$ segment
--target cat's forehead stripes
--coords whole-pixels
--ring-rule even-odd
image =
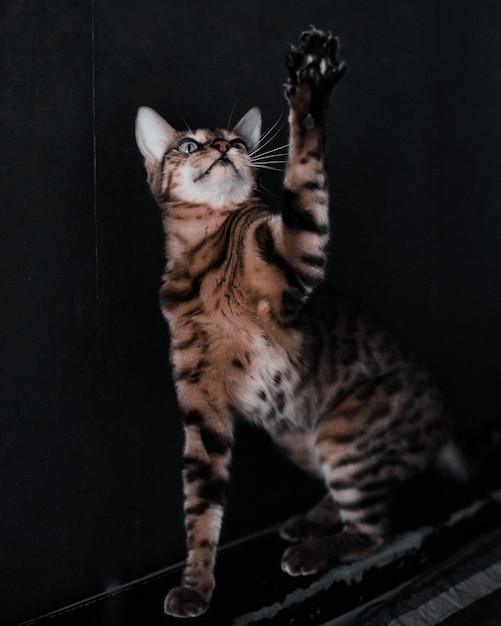
[[[191,138],[202,144],[210,143],[217,138],[227,139],[228,140],[237,137],[235,133],[228,131],[224,129],[212,128],[206,129],[199,129],[182,133],[179,140]]]

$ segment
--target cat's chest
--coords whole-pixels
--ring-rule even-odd
[[[296,366],[286,351],[278,347],[267,344],[263,345],[261,341],[255,341],[245,353],[243,367],[238,366],[239,372],[231,372],[228,378],[231,382],[228,391],[233,403],[245,419],[254,422],[263,427],[275,435],[279,435],[281,431],[300,428],[299,421],[303,413],[300,409],[302,398],[296,394],[299,383],[299,374]]]
[[[196,378],[197,387],[205,388],[227,398],[229,403],[240,416],[263,427],[276,436],[282,431],[299,428],[298,420],[303,414],[304,396],[297,394],[301,378],[298,364],[301,358],[296,346],[297,338],[277,336],[272,327],[260,318],[258,313],[251,317],[239,311],[237,305],[230,300],[224,302],[218,312],[199,314],[192,317],[189,324],[191,331],[187,336],[204,336],[204,342],[183,351],[176,351],[174,355],[175,371],[187,372],[190,367],[201,375]],[[204,365],[202,370],[199,366],[200,362]]]

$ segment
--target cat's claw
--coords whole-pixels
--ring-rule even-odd
[[[302,83],[308,83],[312,88],[328,91],[333,87],[346,71],[346,63],[340,60],[338,55],[339,45],[338,38],[329,33],[324,32],[312,27],[311,29],[302,33],[298,47],[292,46],[287,55],[286,63],[289,74],[289,79],[286,85],[287,96],[292,96],[295,92],[298,85]]]
[[[166,596],[164,604],[164,610],[166,614],[176,617],[197,617],[207,610],[209,603],[194,589],[187,587],[180,586],[171,590]]]

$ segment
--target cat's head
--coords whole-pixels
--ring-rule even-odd
[[[185,202],[192,204],[205,204],[216,210],[240,204],[253,196],[256,185],[256,170],[252,165],[251,154],[258,146],[261,130],[261,114],[258,108],[251,108],[231,130],[219,129],[202,129],[182,131],[174,130],[159,114],[147,107],[141,107],[138,111],[136,121],[136,142],[144,158],[150,186],[157,201]]]

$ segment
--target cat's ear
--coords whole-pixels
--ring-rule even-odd
[[[255,148],[259,142],[261,134],[261,113],[259,108],[253,107],[243,116],[233,129],[233,132],[245,140],[249,148]]]
[[[138,147],[148,165],[157,165],[161,161],[167,150],[176,140],[177,133],[163,118],[152,109],[148,107],[140,107],[137,112],[135,130],[136,141]]]

